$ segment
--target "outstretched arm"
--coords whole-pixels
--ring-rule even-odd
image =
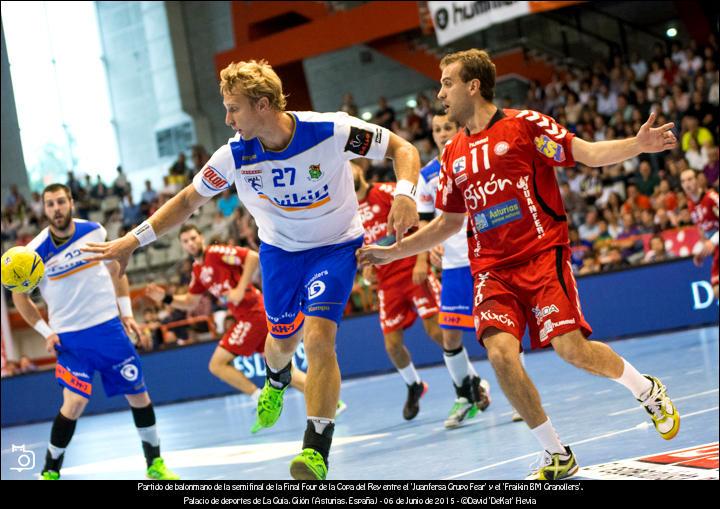
[[[398,184],[387,222],[388,233],[396,235],[397,241],[401,242],[406,231],[412,227],[418,225],[419,218],[414,196],[414,192],[418,179],[420,164],[419,153],[414,146],[394,133],[390,133],[390,138],[385,156],[393,160],[395,172]]]
[[[656,128],[651,127],[655,121],[656,116],[653,112],[647,121],[640,129],[635,137],[619,140],[595,142],[588,142],[577,137],[572,139],[572,148],[574,159],[579,162],[591,167],[599,167],[621,162],[643,153],[654,153],[674,149],[677,145],[677,140],[672,130],[674,126],[672,122]]]
[[[139,237],[152,239],[144,243],[148,243],[180,225],[188,219],[193,212],[209,201],[211,197],[206,197],[199,194],[192,183],[166,203],[147,220],[133,231],[114,241],[98,243],[89,243],[80,250],[86,252],[97,253],[97,256],[90,257],[87,261],[104,260],[117,260],[120,264],[120,274],[124,274],[125,269],[134,250],[140,246]]]

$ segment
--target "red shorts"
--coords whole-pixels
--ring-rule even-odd
[[[487,328],[492,327],[511,334],[521,341],[527,324],[529,328],[532,349],[548,347],[552,338],[579,329],[587,338],[593,331],[585,320],[581,310],[577,288],[570,262],[571,251],[561,246],[542,252],[528,262],[506,268],[494,269],[474,275],[474,323],[478,340],[482,343],[482,335]]]
[[[408,271],[407,278],[395,279],[389,284],[385,286],[381,285],[378,294],[380,323],[384,334],[395,331],[409,328],[414,322],[418,315],[423,319],[429,318],[439,313],[441,285],[433,273],[429,273],[425,282],[419,285],[412,284],[412,271]]]
[[[266,317],[264,308],[261,304],[246,308],[234,309],[232,315],[236,321],[233,327],[227,330],[219,343],[220,347],[237,356],[249,356],[255,353],[263,354],[266,337],[268,332]]]
[[[711,271],[711,285],[716,287],[719,283],[720,279],[719,274],[720,252],[720,246],[717,246],[714,253],[713,261]]]

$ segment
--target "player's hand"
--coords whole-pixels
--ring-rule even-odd
[[[715,248],[714,244],[708,239],[698,243],[693,250],[694,255],[693,260],[694,264],[699,267],[702,266],[704,259],[709,256],[714,252]]]
[[[428,266],[427,261],[420,256],[418,256],[416,263],[413,269],[412,278],[412,282],[416,285],[420,285],[426,281],[428,276]]]
[[[50,353],[54,353],[56,349],[56,346],[60,346],[61,344],[59,336],[54,333],[47,338],[46,339],[46,350]]]
[[[139,246],[139,242],[133,234],[129,233],[118,239],[108,242],[101,242],[99,243],[89,242],[84,246],[79,249],[83,252],[96,253],[96,256],[92,256],[86,259],[88,261],[117,260],[120,265],[120,276],[124,275],[126,267],[133,252]]]
[[[142,331],[135,320],[133,316],[126,316],[122,317],[122,321],[128,335],[135,335],[142,348],[147,351],[152,350],[152,343],[151,338]]]
[[[149,298],[154,301],[158,304],[162,303],[166,295],[166,291],[160,286],[154,283],[147,284],[145,291],[145,295]]]
[[[377,275],[376,270],[373,265],[368,265],[363,267],[362,273],[362,277],[370,284],[375,284],[377,281]]]
[[[223,295],[228,301],[237,306],[243,301],[245,294],[245,289],[238,286],[230,290],[227,290]]]
[[[430,251],[429,259],[431,264],[439,269],[443,268],[442,267],[442,258],[444,254],[444,248],[442,244],[438,244],[437,246],[433,247]]]
[[[363,247],[356,252],[357,259],[360,266],[364,267],[368,265],[384,265],[401,258],[398,253],[397,244],[388,247],[373,245]]]
[[[652,127],[656,119],[656,115],[653,111],[650,115],[646,123],[642,125],[636,136],[640,151],[644,153],[655,153],[676,148],[677,144],[677,139],[672,130],[675,124],[671,122],[656,128]]]
[[[398,244],[401,242],[406,232],[411,228],[418,225],[419,221],[419,217],[416,206],[416,202],[408,196],[402,195],[398,195],[393,200],[387,221],[387,230],[390,235],[395,234]]]

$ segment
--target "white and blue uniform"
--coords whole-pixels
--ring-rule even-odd
[[[442,259],[442,276],[441,309],[439,317],[439,324],[441,328],[450,329],[475,330],[472,313],[473,299],[473,283],[468,255],[467,231],[467,217],[462,229],[443,243],[444,253]],[[438,215],[442,212],[436,210],[435,205],[440,169],[440,162],[435,158],[421,169],[417,189],[417,206],[419,214],[431,214]]]
[[[80,252],[80,247],[89,242],[104,242],[107,236],[106,231],[100,224],[73,218],[76,230],[71,238],[60,246],[56,246],[47,227],[26,246],[37,252],[45,264],[45,273],[38,287],[47,305],[50,328],[60,337],[60,345],[56,347],[58,358],[56,369],[56,378],[61,385],[76,393],[89,398],[92,392],[93,375],[96,370],[100,372],[105,391],[108,396],[120,394],[138,394],[146,391],[139,358],[120,321],[114,286],[105,263],[85,261],[92,254]]]
[[[293,135],[287,147],[279,151],[266,150],[257,138],[246,140],[239,134],[215,152],[207,164],[194,178],[194,187],[200,195],[211,197],[234,185],[241,201],[254,217],[262,243],[260,257],[265,305],[270,333],[277,338],[288,337],[299,330],[306,315],[327,318],[339,323],[350,293],[356,270],[355,250],[362,245],[364,232],[360,217],[349,160],[361,157],[384,159],[391,134],[385,129],[341,113],[289,112],[295,123]]]

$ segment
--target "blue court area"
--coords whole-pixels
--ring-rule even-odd
[[[421,412],[415,420],[406,423],[400,415],[407,390],[397,373],[346,381],[342,388],[342,397],[348,404],[348,410],[338,418],[329,474],[329,479],[523,479],[537,455],[538,445],[524,423],[512,423],[510,406],[502,394],[487,361],[475,362],[476,369],[492,383],[492,405],[462,428],[448,431],[442,425],[455,396],[444,365],[420,370],[422,378],[429,383],[430,389],[421,402]],[[718,329],[711,327],[612,342],[611,346],[640,370],[662,378],[683,419],[678,437],[668,443],[659,437],[645,413],[625,388],[611,381],[591,376],[566,364],[551,351],[534,352],[526,356],[527,370],[538,386],[546,409],[564,442],[571,444],[582,467],[651,455],[707,444],[718,441]],[[290,459],[299,452],[305,425],[305,409],[302,394],[287,392],[284,413],[275,428],[250,435],[255,412],[249,399],[239,395],[157,407],[158,422],[166,463],[185,479],[288,479]],[[82,418],[65,457],[64,479],[141,479],[144,474],[144,461],[130,411]],[[2,478],[32,479],[41,469],[50,429],[50,422],[2,429]],[[12,451],[12,445],[23,445],[35,454],[35,469],[17,472],[19,455],[31,455]],[[717,478],[717,467],[709,472]]]

